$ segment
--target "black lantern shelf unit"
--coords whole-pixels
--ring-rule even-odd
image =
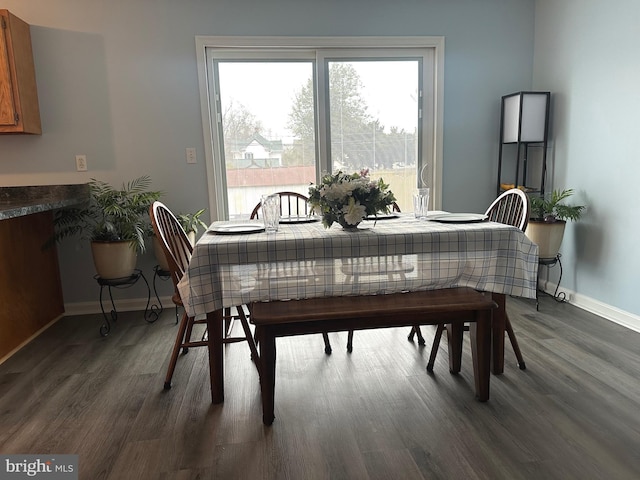
[[[545,192],[545,182],[549,124],[550,92],[520,92],[502,96],[497,191],[497,195],[511,188],[520,188],[528,193],[538,193],[543,196]],[[540,177],[533,180],[527,178],[530,173],[529,156],[529,148],[541,148],[541,167]],[[504,145],[515,145],[515,159],[506,160]],[[505,165],[507,161],[512,163]]]

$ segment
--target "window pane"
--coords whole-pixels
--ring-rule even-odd
[[[263,194],[279,191],[292,191],[308,195],[309,184],[315,182],[315,140],[313,94],[313,62],[219,62],[218,67],[226,175],[229,213],[229,219],[247,218]]]
[[[402,211],[412,211],[412,194],[417,185],[416,175],[418,152],[419,60],[353,60],[347,61],[333,60],[328,62],[329,80],[329,102],[331,166],[334,171],[340,170],[351,172],[369,168],[372,179],[382,177],[394,193]]]

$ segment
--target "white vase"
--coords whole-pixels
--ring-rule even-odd
[[[341,225],[344,230],[349,231],[354,231],[358,230],[358,226],[360,222],[354,225],[349,223],[345,220],[343,216],[339,216],[337,222]]]
[[[102,242],[92,241],[91,246],[94,263],[97,273],[101,278],[111,280],[111,279],[126,278],[132,275],[135,269],[137,260],[137,251],[134,243],[130,241],[108,242]]]

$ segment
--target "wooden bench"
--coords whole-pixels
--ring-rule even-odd
[[[251,314],[250,321],[256,325],[256,335],[260,349],[259,365],[264,425],[271,425],[274,419],[274,403],[276,356],[276,337],[328,332],[444,323],[450,324],[452,340],[449,350],[451,373],[459,373],[462,348],[462,333],[464,322],[471,322],[471,338],[476,398],[483,402],[489,400],[489,383],[491,339],[491,311],[497,306],[489,294],[484,294],[469,287],[455,288],[371,296],[329,297],[287,301],[257,302],[250,305]]]

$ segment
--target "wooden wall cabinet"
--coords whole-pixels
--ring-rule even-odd
[[[0,134],[42,134],[38,101],[36,80],[29,25],[5,9],[0,9]]]

